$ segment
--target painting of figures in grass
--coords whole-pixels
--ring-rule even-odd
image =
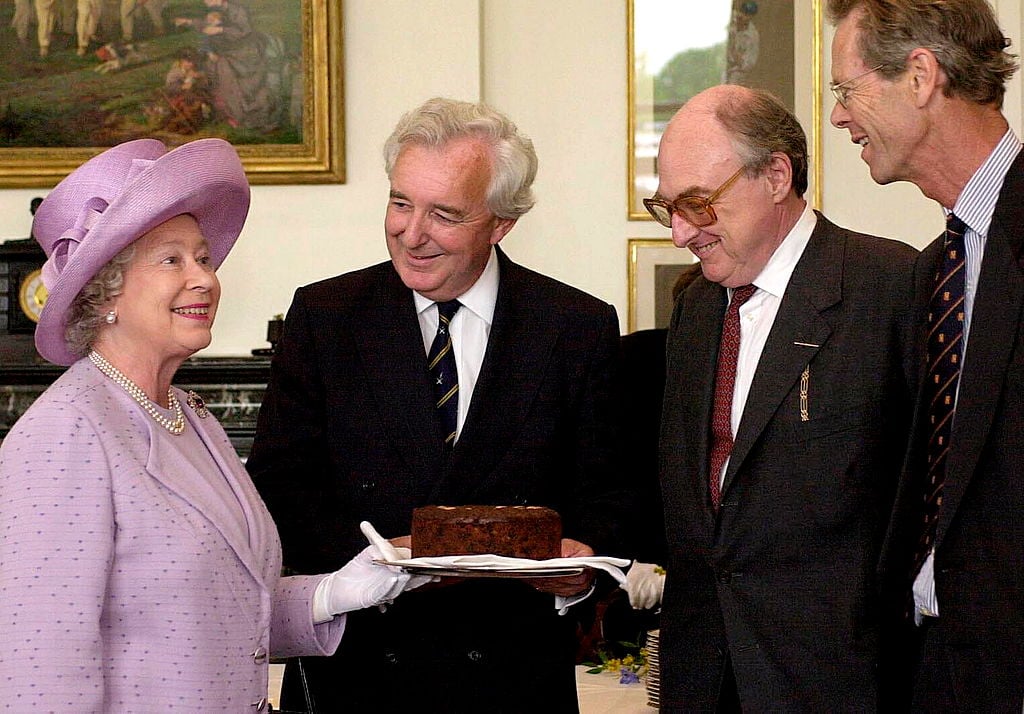
[[[0,5],[0,186],[52,185],[78,163],[106,147],[140,137],[155,137],[172,146],[210,135],[226,139],[238,147],[251,179],[258,183],[342,181],[340,77],[340,0],[1,0]]]

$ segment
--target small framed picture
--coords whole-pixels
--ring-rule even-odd
[[[675,247],[670,239],[633,238],[628,240],[628,331],[668,327],[673,308],[673,287],[683,271],[696,262],[691,251]]]

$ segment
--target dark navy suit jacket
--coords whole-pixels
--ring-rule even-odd
[[[287,567],[315,574],[342,564],[366,544],[357,526],[365,518],[387,537],[409,534],[413,507],[431,504],[531,504],[552,507],[562,514],[564,533],[606,554],[615,550],[626,504],[615,462],[618,439],[611,408],[619,326],[613,306],[511,262],[499,249],[500,286],[487,349],[466,421],[450,457],[444,453],[413,296],[388,262],[298,289],[288,314],[248,466],[280,529]],[[351,614],[339,653],[329,661],[306,661],[322,711],[556,711],[577,711],[574,675],[575,629],[571,618],[557,616],[552,595],[540,593],[520,581],[478,581],[406,593],[383,614],[375,610]]]
[[[678,299],[669,333],[660,468],[669,556],[660,643],[663,711],[714,711],[728,656],[732,662],[742,706],[750,711],[873,712],[878,704],[881,624],[876,568],[905,452],[915,380],[912,353],[911,271],[916,253],[909,245],[846,231],[819,215],[816,227],[792,275],[759,362],[736,435],[717,513],[709,506],[708,484],[711,416],[718,347],[727,300],[726,289],[699,277]],[[801,404],[801,381],[806,369],[806,402]]]
[[[1024,156],[1020,154],[1005,179],[987,236],[960,383],[935,542],[935,585],[949,664],[948,673],[956,699],[971,711],[1019,712],[1024,701],[1024,444],[1024,204]],[[922,520],[920,507],[925,486],[927,428],[925,405],[920,405],[915,421],[915,437],[885,553],[884,573],[896,600],[908,599],[910,563]],[[924,315],[942,250],[942,236],[922,252],[915,269],[920,315],[919,355],[925,355]]]

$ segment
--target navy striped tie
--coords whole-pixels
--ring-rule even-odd
[[[450,322],[461,305],[457,300],[436,303],[438,310],[438,328],[428,354],[428,368],[435,393],[437,410],[445,436],[444,444],[449,447],[454,444],[457,430],[458,404],[458,392],[459,388],[457,370],[450,330]]]
[[[929,304],[928,320],[927,379],[923,395],[928,413],[927,480],[923,495],[923,523],[913,566],[912,577],[916,576],[933,546],[946,472],[961,364],[963,344],[965,277],[965,258],[964,235],[967,226],[953,214],[948,214],[943,259],[936,274],[934,291]]]

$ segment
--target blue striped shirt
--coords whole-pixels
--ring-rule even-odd
[[[992,152],[967,183],[957,200],[953,212],[968,226],[965,235],[966,262],[965,287],[965,319],[962,351],[966,349],[977,286],[985,244],[996,204],[1006,175],[1022,147],[1020,141],[1010,128],[997,144]]]

